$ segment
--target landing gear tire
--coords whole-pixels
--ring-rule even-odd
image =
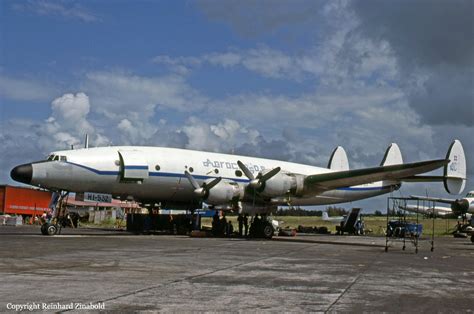
[[[46,223],[41,226],[41,231],[43,235],[53,235],[57,234],[58,230],[58,226],[54,224]]]
[[[48,225],[50,224],[47,223],[45,223],[41,225],[41,233],[44,235],[48,235],[47,230]]]
[[[272,238],[274,234],[274,230],[272,225],[270,224],[266,224],[263,226],[262,233],[265,239],[270,239]]]

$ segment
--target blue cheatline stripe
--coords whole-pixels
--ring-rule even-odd
[[[119,175],[120,171],[110,171],[98,170],[93,168],[78,164],[70,162],[66,162],[68,163],[79,167],[90,171],[99,175]],[[149,176],[163,177],[167,177],[186,178],[185,174],[162,172],[149,172]],[[194,178],[203,180],[217,178],[217,176],[194,175],[193,176]],[[247,179],[243,179],[227,178],[228,179],[233,180],[237,182],[249,182],[249,180]],[[146,167],[147,170],[149,166],[130,166],[133,167]],[[132,168],[135,169],[137,168]]]
[[[393,185],[387,185],[389,186],[375,187],[350,187],[338,188],[335,190],[356,191],[372,191],[389,189],[393,187]],[[98,170],[90,167],[70,162],[66,162],[73,165],[86,169],[95,173],[99,175],[119,175],[119,171],[106,171]],[[149,172],[149,176],[162,177],[166,177],[187,178],[184,174],[164,172]],[[202,180],[217,178],[217,176],[193,175],[194,178]],[[227,178],[223,177],[223,179],[228,179],[237,182],[246,183],[250,181],[247,179]],[[149,168],[146,166],[129,166],[132,167],[144,167]]]
[[[132,165],[128,165],[130,166],[125,166],[125,169],[143,170],[148,170],[148,166]]]
[[[183,174],[176,173],[158,172],[149,172],[149,176],[166,177],[186,178],[187,177]],[[193,177],[196,179],[204,180],[217,178],[218,176],[195,175],[194,175],[193,173]],[[228,178],[223,177],[223,179],[227,179],[232,180],[238,182],[249,182],[249,180],[248,179],[244,179]]]

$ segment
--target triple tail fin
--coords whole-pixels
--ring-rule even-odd
[[[387,149],[385,153],[384,157],[380,165],[381,166],[387,166],[394,165],[403,164],[403,160],[401,152],[399,146],[395,143],[391,143]]]
[[[349,170],[349,165],[347,155],[343,147],[342,146],[338,146],[332,153],[328,163],[328,167],[327,168],[332,170],[339,171],[344,171]]]

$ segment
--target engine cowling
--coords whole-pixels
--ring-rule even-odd
[[[457,215],[461,215],[466,213],[469,209],[470,205],[469,206],[469,201],[466,199],[459,199],[457,200],[451,204],[451,208],[454,214],[455,213]]]
[[[304,176],[292,173],[280,172],[268,180],[264,182],[258,190],[261,195],[268,197],[276,197],[285,195],[290,192],[293,195],[298,195],[303,189]]]
[[[211,189],[209,191],[205,198],[205,202],[212,205],[223,205],[228,203],[232,201],[237,201],[243,197],[244,192],[242,187],[236,182],[228,180],[223,180],[220,182]]]

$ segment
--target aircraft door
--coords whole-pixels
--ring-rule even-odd
[[[149,168],[143,152],[134,150],[128,151],[119,151],[120,163],[120,173],[122,181],[142,181],[149,177]]]

